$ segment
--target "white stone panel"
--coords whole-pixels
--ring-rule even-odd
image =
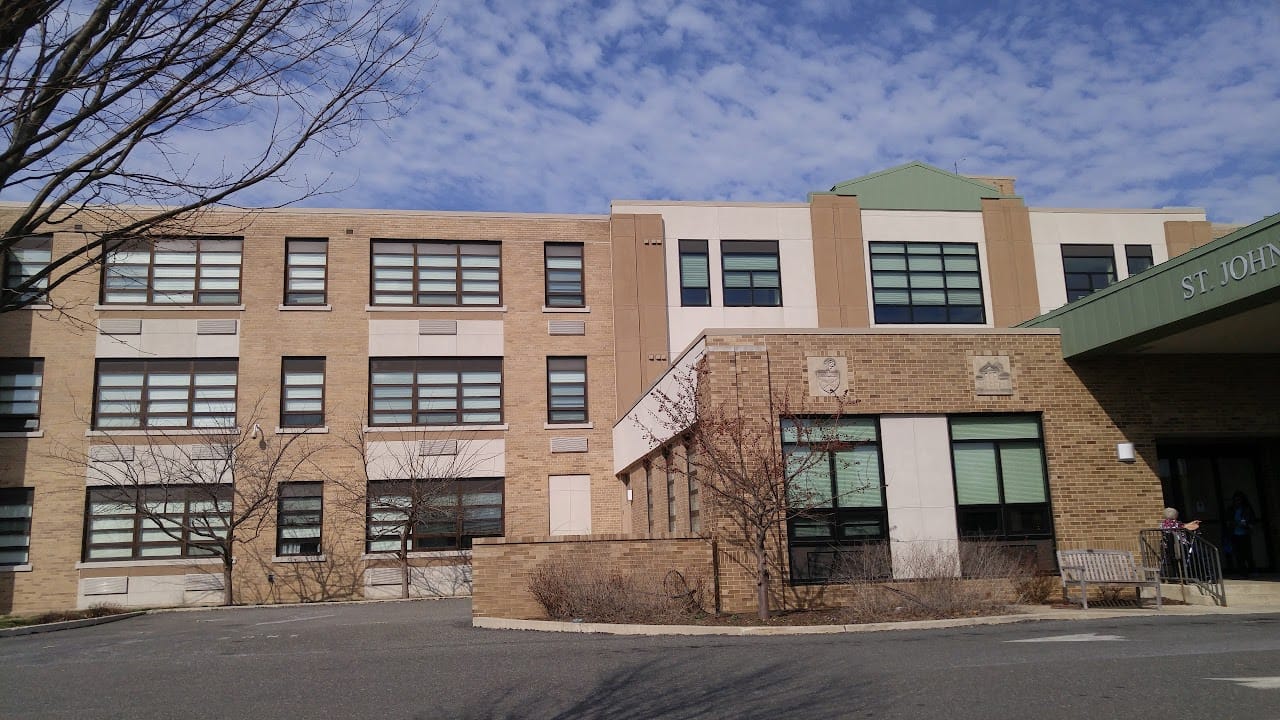
[[[141,320],[141,332],[136,335],[122,335],[116,336],[101,334],[96,335],[96,356],[102,358],[234,358],[239,356],[239,322],[235,334],[217,335],[198,335],[197,330],[197,320],[177,318],[147,318]]]
[[[369,319],[369,357],[443,357],[476,356],[499,357],[503,355],[503,322],[498,320],[457,320],[457,335],[420,334],[418,320],[399,320]]]
[[[427,567],[409,567],[409,593],[411,597],[441,597],[470,596],[472,589],[471,565],[464,561],[457,564],[444,564]],[[371,568],[365,571],[364,599],[382,599],[397,598],[401,596],[400,568]]]
[[[590,475],[562,475],[549,477],[549,531],[551,535],[583,535],[590,534],[592,525],[591,520]]]
[[[224,595],[223,590],[187,591],[186,586],[186,575],[129,576],[127,593],[107,595],[97,594],[85,594],[86,585],[92,585],[93,579],[80,579],[76,606],[81,609],[102,604],[113,604],[131,608],[166,607],[189,605],[216,605],[222,603]]]
[[[889,530],[895,577],[908,578],[917,576],[928,567],[941,562],[959,573],[958,540],[947,420],[945,416],[882,416],[881,421],[881,448],[884,462]]]
[[[370,480],[419,478],[500,477],[505,477],[505,441],[500,439],[457,440],[457,455],[422,455],[420,440],[386,441],[370,441],[367,446]]]

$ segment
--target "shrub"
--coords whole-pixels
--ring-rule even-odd
[[[684,576],[674,569],[666,573],[640,573],[630,574],[596,563],[585,563],[556,559],[539,564],[528,583],[529,590],[549,618],[560,620],[582,620],[590,622],[640,622],[649,623],[672,622],[705,614],[703,581],[697,578],[691,586]]]

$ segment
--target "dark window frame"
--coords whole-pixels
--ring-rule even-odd
[[[9,567],[26,565],[30,564],[31,526],[34,510],[34,487],[16,487],[14,488],[0,488],[0,506],[11,507],[26,507],[26,514],[15,517],[0,515],[0,553],[22,552],[25,556],[19,561],[7,561],[0,557],[0,566]]]
[[[0,432],[34,432],[39,430],[43,396],[44,358],[2,358],[0,362],[0,378],[12,376],[15,380],[11,386],[0,383]],[[4,408],[29,403],[18,398],[18,392],[34,390],[35,413],[2,412]],[[39,380],[37,384],[30,386],[18,386],[16,378],[23,375],[38,376]],[[13,397],[8,397],[9,393],[13,393]]]
[[[222,516],[227,527],[234,511],[234,493],[231,483],[215,485],[133,486],[90,487],[86,493],[83,530],[82,557],[84,562],[113,562],[137,560],[160,560],[184,558],[217,558],[221,547],[221,541],[204,538],[197,533],[192,532],[193,518]],[[148,514],[141,509],[143,502],[156,501],[182,502],[182,513],[166,513],[166,515],[181,517],[177,539],[163,532],[161,541],[143,541],[143,531],[158,529],[146,526],[150,523]],[[131,520],[129,542],[93,542],[92,522],[95,518],[109,520]],[[92,506],[96,497],[101,501],[132,508],[131,512],[92,515]],[[226,512],[192,513],[192,500],[204,502],[228,503]],[[128,548],[130,555],[111,555],[94,558],[90,556],[94,549],[111,549]],[[165,547],[174,545],[178,547],[175,554],[142,554],[147,547]]]
[[[288,307],[311,307],[328,305],[328,296],[329,242],[328,238],[286,237],[285,242],[285,256],[283,290],[283,304]],[[294,289],[294,282],[314,280],[314,278],[294,277],[294,270],[303,270],[316,267],[315,265],[294,263],[296,256],[317,253],[314,249],[308,251],[302,247],[306,245],[323,245],[325,260],[323,266],[323,276],[320,280],[321,287],[318,291],[313,289]],[[319,302],[304,299],[319,294]],[[294,246],[299,248],[296,252]]]
[[[873,312],[876,324],[892,325],[903,324],[984,325],[987,320],[985,289],[982,276],[981,251],[977,243],[955,242],[904,241],[900,242],[872,242],[868,244],[868,262],[870,269]],[[877,302],[877,292],[892,292],[905,291],[909,299],[906,304]],[[941,304],[916,303],[914,296],[915,291],[942,293],[945,301]],[[912,258],[939,260],[940,270],[911,269]],[[899,274],[905,277],[906,287],[877,286],[877,279]],[[877,258],[901,258],[903,269],[881,269],[876,267]],[[951,302],[952,292],[961,293],[977,293],[979,303]],[[961,258],[974,261],[975,269],[949,269],[949,260]],[[938,253],[912,252],[912,247],[921,249],[927,246],[937,246]],[[976,285],[952,285],[962,278],[976,281]],[[949,248],[953,250],[962,248],[973,252],[948,252]],[[901,246],[901,252],[892,251],[893,246]],[[934,279],[930,284],[924,284],[925,278]],[[905,317],[893,314],[905,310]]]
[[[585,243],[547,242],[544,246],[544,305],[550,309],[565,308],[586,308],[585,283]],[[577,268],[552,268],[552,258],[565,259],[577,259]],[[553,288],[554,283],[576,283],[576,290],[565,290],[561,288]],[[553,273],[566,274],[576,271],[576,279],[553,279]]]
[[[956,500],[957,530],[960,540],[975,539],[1002,541],[1052,540],[1055,535],[1044,435],[1043,418],[1040,413],[958,413],[948,415],[948,438],[954,496]],[[992,445],[997,476],[995,480],[999,499],[997,503],[961,503],[955,453],[957,445],[988,445]],[[1000,451],[1002,447],[1035,447],[1039,450],[1045,501],[1037,503],[1011,503],[1006,501],[1002,459]],[[1035,419],[1038,436],[1034,439],[955,439],[952,419],[974,417],[993,419],[1002,417]],[[1008,532],[1012,512],[1039,512],[1048,529],[1040,532]],[[997,524],[994,532],[966,529],[970,522],[981,514],[995,513]]]
[[[421,517],[409,535],[408,552],[429,551],[469,550],[477,537],[502,537],[505,533],[507,513],[504,506],[507,498],[504,477],[437,479],[421,479],[417,483],[441,483],[445,484],[432,497],[438,499],[451,493],[454,501],[451,506],[454,530],[448,533],[432,532],[429,521],[425,522]],[[411,481],[402,479],[370,480],[366,494],[366,553],[395,552],[399,550],[374,549],[373,543],[393,539],[399,544],[399,535],[374,535],[374,512],[389,506],[375,504],[375,498],[405,496],[411,501],[409,517],[421,513],[411,504],[421,500],[424,493],[414,493],[411,488],[404,493],[388,492],[375,492],[375,486],[394,489],[409,485]],[[467,508],[498,510],[496,532],[467,532]],[[502,496],[498,504],[465,504],[465,495],[490,494],[496,492]],[[472,518],[473,521],[487,521],[491,524],[494,518]],[[389,530],[405,523],[388,524]],[[437,525],[447,523],[448,519],[435,521]]]
[[[699,482],[697,476],[695,442],[689,439],[684,444],[686,471],[690,532],[698,535],[701,531],[701,510]]]
[[[368,408],[369,426],[375,427],[421,426],[434,427],[464,426],[471,425],[482,426],[503,424],[505,416],[504,389],[505,381],[503,357],[376,357],[369,359]],[[453,422],[427,422],[423,420],[433,414],[443,416],[446,411],[432,408],[422,409],[419,401],[427,397],[422,394],[424,388],[445,386],[419,383],[419,373],[452,372],[459,376],[455,384]],[[465,389],[469,387],[497,388],[497,418],[466,422]],[[407,411],[400,409],[378,411],[374,406],[377,387],[390,388],[409,388],[410,407]],[[407,386],[401,383],[374,383],[374,375],[378,372],[407,372],[413,373],[412,383]],[[468,371],[498,372],[498,383],[464,383],[461,374]],[[377,421],[377,414],[392,414],[410,414],[410,423]],[[472,408],[471,413],[493,414],[493,408]],[[399,395],[386,395],[390,399],[399,399],[407,396]],[[492,394],[479,396],[476,398],[492,398]]]
[[[1139,244],[1125,244],[1126,269],[1128,276],[1132,277],[1154,266],[1154,250],[1151,245]]]
[[[1067,303],[1087,296],[1118,281],[1115,247],[1109,244],[1093,244],[1065,243],[1060,246]],[[1084,270],[1071,270],[1070,259],[1090,259],[1097,260],[1106,259],[1109,263],[1109,270],[1104,271]]]
[[[108,431],[123,430],[153,430],[157,431],[186,430],[232,431],[236,425],[239,393],[238,358],[217,358],[165,359],[97,359],[95,364],[92,421],[91,429]],[[142,373],[143,381],[139,386],[112,385],[106,387],[139,388],[137,425],[102,425],[103,417],[134,417],[132,413],[102,413],[100,406],[104,401],[102,379],[104,368]],[[231,398],[212,398],[224,402],[229,399],[232,405],[231,424],[195,425],[196,417],[228,417],[226,412],[199,413],[195,410],[197,401],[207,401],[211,398],[197,398],[199,385],[194,382],[197,371],[223,374],[230,373],[236,376]],[[183,375],[187,376],[186,412],[153,412],[148,410],[147,402],[178,402],[177,398],[170,399],[148,398],[149,392],[162,388],[177,388],[177,385],[151,385],[151,375]],[[149,419],[158,418],[181,417],[187,419],[184,425],[160,425],[148,424]],[[130,402],[117,399],[113,402]],[[204,386],[223,388],[227,386]]]
[[[710,307],[712,303],[710,283],[709,244],[707,240],[679,240],[678,247],[678,271],[680,279],[681,307]],[[701,256],[704,270],[703,277],[698,279],[704,284],[700,287],[695,285],[686,285],[685,258]]]
[[[883,544],[887,548],[889,533],[881,418],[877,415],[851,415],[835,418],[828,416],[806,415],[795,419],[800,420],[821,420],[830,421],[871,419],[874,423],[878,477],[879,507],[839,506],[840,496],[836,452],[827,451],[827,474],[831,481],[832,508],[815,508],[805,511],[802,516],[790,516],[787,522],[788,559],[790,582],[794,585],[824,584],[831,581],[830,575],[822,575],[823,570],[830,571],[837,563],[842,552],[853,550],[858,551]],[[830,531],[826,538],[797,538],[796,529],[803,522],[824,522]],[[878,530],[874,535],[861,536],[856,539],[845,539],[840,536],[841,527],[858,523],[867,526],[876,522]],[[802,447],[808,443],[786,441],[780,437],[784,457],[789,447]],[[851,443],[851,450],[873,441]],[[806,566],[802,569],[798,560],[801,556],[807,559]],[[828,559],[825,567],[817,560]]]
[[[469,308],[500,308],[503,304],[503,278],[502,243],[495,241],[427,240],[412,240],[374,238],[370,243],[369,291],[370,305],[380,307]],[[444,257],[447,253],[422,251],[427,246],[435,248],[453,247],[454,288],[452,292],[423,289],[423,282],[431,279],[422,277],[423,271],[433,266],[421,264],[421,257]],[[463,258],[468,256],[477,257],[497,257],[497,293],[468,290],[463,286],[466,268]],[[411,269],[410,290],[377,290],[377,259],[380,255],[385,257],[400,256],[411,256],[411,265],[383,267],[407,267]],[[379,301],[379,297],[408,297],[411,302],[403,303]],[[441,303],[422,302],[425,297],[453,298],[453,302]],[[411,252],[378,252],[380,246],[385,247],[410,248]],[[469,297],[491,297],[495,298],[490,302],[464,302]],[[486,252],[464,252],[484,247]]]
[[[725,307],[782,307],[784,302],[781,275],[781,261],[778,241],[768,240],[722,240],[720,244],[723,301]],[[749,270],[731,269],[727,267],[730,260],[745,257],[772,257],[776,270],[753,269]],[[748,285],[746,289],[750,296],[750,302],[730,301],[730,291],[739,291],[745,288],[731,288],[728,281],[729,273],[748,273]],[[757,275],[771,273],[778,274],[777,286],[757,285]],[[771,301],[760,301],[763,293],[775,293]]]
[[[277,501],[277,526],[275,555],[281,557],[313,557],[323,554],[323,522],[324,516],[323,483],[318,481],[296,481],[280,483]],[[287,528],[315,529],[314,539],[286,538],[284,534]],[[307,507],[293,507],[298,500],[310,500],[319,499],[319,507],[314,509]],[[285,544],[297,544],[301,547],[296,551],[284,551]]]
[[[587,356],[548,356],[547,361],[547,424],[581,424],[589,421],[589,398],[588,365]],[[581,394],[560,395],[560,397],[582,398],[580,404],[558,408],[553,405],[557,389],[574,389],[581,386]],[[551,374],[558,371],[563,372],[581,372],[582,382],[554,382]],[[578,415],[571,418],[557,418],[557,413],[566,414],[577,411]]]
[[[287,356],[281,358],[280,391],[280,428],[312,428],[325,426],[326,412],[327,358],[320,356]],[[296,388],[311,388],[320,387],[319,410],[298,411],[288,409],[289,398],[288,394],[291,387]],[[320,384],[308,383],[296,383],[291,385],[288,380],[290,374],[312,374],[318,372],[321,376]],[[310,400],[313,398],[293,398],[293,400]],[[313,416],[315,421],[308,422]]]
[[[192,305],[223,308],[242,304],[243,296],[244,238],[239,236],[190,236],[161,238],[144,242],[138,247],[123,246],[108,253],[101,263],[99,301],[102,305],[134,305],[138,304],[159,306]],[[159,290],[155,288],[157,273],[156,251],[167,243],[194,243],[195,259],[193,263],[162,263],[167,268],[193,268],[191,301],[163,300],[165,296],[183,292],[174,290]],[[112,300],[108,299],[110,275],[122,268],[142,268],[142,263],[120,263],[110,261],[114,252],[147,253],[148,257],[145,267],[145,287],[123,287],[118,292],[145,292],[145,299],[140,304],[135,300]],[[203,280],[226,280],[215,275],[205,276],[206,268],[232,267],[233,263],[213,263],[204,261],[205,256],[239,255],[239,261],[234,266],[236,270],[236,289],[219,288],[204,290],[200,287]],[[218,244],[237,243],[240,249],[234,251],[219,249]],[[205,298],[227,298],[225,302],[211,301]],[[128,277],[129,273],[116,272],[118,277]],[[206,244],[216,244],[207,250]]]

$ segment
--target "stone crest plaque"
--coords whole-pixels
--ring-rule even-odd
[[[975,394],[981,396],[997,396],[1014,394],[1011,366],[1008,356],[973,356],[971,360],[975,386]]]
[[[809,392],[811,396],[822,397],[836,397],[845,395],[848,391],[848,377],[847,358],[840,356],[808,356],[807,363]]]

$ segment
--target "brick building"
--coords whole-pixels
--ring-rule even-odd
[[[695,483],[674,484],[655,469],[679,456],[678,433],[647,433],[638,425],[657,388],[705,358],[711,403],[785,392],[825,402],[810,361],[831,359],[875,460],[875,489],[854,507],[832,507],[821,527],[787,527],[789,583],[821,582],[824,558],[857,541],[888,542],[896,571],[915,547],[944,547],[975,531],[1047,554],[1058,543],[1124,540],[1173,502],[1221,521],[1223,497],[1246,491],[1261,516],[1275,515],[1280,403],[1266,375],[1280,349],[1261,341],[1235,348],[1243,325],[1276,322],[1272,286],[1161,325],[1158,294],[1146,325],[1090,346],[1079,327],[1114,326],[1106,307],[1169,275],[1171,266],[1223,251],[1229,278],[1237,244],[1262,242],[1259,259],[1213,298],[1274,277],[1273,224],[1225,234],[1196,209],[1096,210],[1028,208],[1008,178],[969,178],[913,163],[844,183],[794,204],[615,201],[608,216],[317,210],[211,212],[185,234],[112,254],[103,268],[0,320],[0,422],[0,612],[113,603],[142,606],[216,602],[226,597],[217,523],[238,521],[256,477],[271,489],[268,506],[237,530],[232,574],[237,602],[396,596],[406,580],[412,594],[470,592],[473,551],[477,614],[530,613],[521,583],[540,558],[590,552],[640,563],[715,567]],[[25,240],[5,262],[6,287],[100,228],[86,225]],[[745,591],[727,574],[720,588],[724,607],[742,606]],[[1257,560],[1269,566],[1276,541],[1267,529],[1254,535]],[[1119,462],[1116,446],[1134,445],[1138,463]],[[430,499],[408,488],[434,478]],[[1198,331],[1209,344],[1189,349]]]

